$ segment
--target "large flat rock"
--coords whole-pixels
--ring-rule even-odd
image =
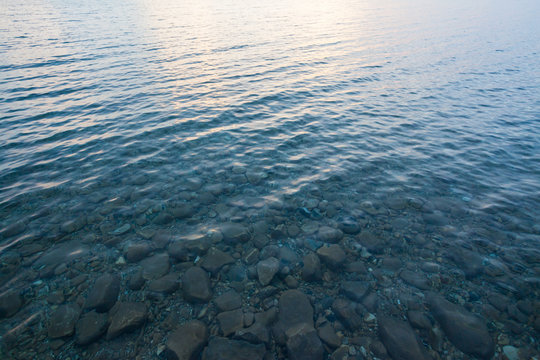
[[[435,294],[428,295],[428,304],[433,315],[440,324],[446,335],[453,344],[464,353],[484,359],[490,359],[494,354],[495,348],[493,340],[488,331],[485,323],[481,318],[469,312],[461,306],[454,304]]]
[[[166,346],[166,349],[163,354],[166,359],[171,360],[191,360],[197,358],[201,351],[208,341],[208,328],[202,321],[194,320],[187,323],[180,325],[176,330],[169,334]]]

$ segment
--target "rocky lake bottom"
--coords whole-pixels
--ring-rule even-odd
[[[538,293],[540,251],[508,252],[502,244],[513,241],[510,222],[503,219],[499,210],[491,216],[476,217],[461,199],[397,197],[367,200],[358,194],[343,195],[343,191],[333,192],[343,180],[337,177],[308,187],[304,197],[255,196],[254,190],[269,180],[264,172],[254,173],[239,166],[214,175],[224,180],[214,185],[200,178],[185,178],[174,200],[162,201],[134,188],[143,186],[146,179],[135,176],[123,180],[124,193],[114,198],[98,197],[91,192],[67,192],[75,205],[41,209],[3,228],[2,236],[15,244],[0,254],[2,293],[0,297],[0,327],[3,357],[15,359],[195,359],[401,359],[536,359],[539,350],[540,304]],[[452,223],[459,221],[463,231],[457,233]]]

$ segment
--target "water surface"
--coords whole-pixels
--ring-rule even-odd
[[[230,254],[235,260],[211,276],[214,298],[231,287],[241,294],[244,311],[257,313],[278,303],[282,293],[294,285],[311,299],[316,320],[324,318],[341,334],[351,356],[380,357],[369,345],[385,338],[368,321],[356,329],[344,328],[325,304],[339,297],[343,280],[365,281],[380,304],[357,311],[405,318],[416,307],[402,300],[408,297],[429,315],[424,296],[433,291],[481,316],[499,353],[505,345],[520,349],[524,358],[538,351],[537,337],[540,321],[538,278],[540,271],[540,105],[538,3],[534,1],[409,1],[141,1],[126,2],[6,1],[0,4],[0,224],[1,292],[19,293],[21,302],[14,313],[0,321],[4,353],[14,358],[113,358],[106,348],[117,350],[119,358],[154,358],[161,353],[173,328],[166,320],[176,315],[178,325],[199,316],[213,335],[223,336],[214,302],[190,305],[180,290],[157,297],[148,284],[132,291],[127,283],[140,267],[139,259],[123,264],[130,246],[149,246],[146,258],[169,253],[170,271],[181,279],[186,269],[204,259],[210,245]],[[99,338],[88,348],[74,345],[74,335],[55,340],[47,330],[56,308],[76,303],[83,307],[95,278],[105,273],[121,274],[120,301],[144,302],[151,315],[142,327],[114,339]],[[303,279],[304,256],[319,250],[329,226],[344,232],[337,241],[348,256],[337,270],[323,260],[321,278],[312,282]],[[280,260],[280,269],[270,285],[278,289],[268,299],[253,298],[264,286],[259,282],[256,264],[272,256]],[[440,348],[424,328],[416,331],[426,352],[442,358],[469,358],[443,335]],[[402,273],[406,270],[428,278],[428,289],[415,287]],[[266,347],[271,357],[287,356],[286,347],[273,339]],[[179,255],[170,246],[197,240],[205,244]],[[227,239],[226,229],[231,223],[246,234],[239,241]],[[521,301],[522,307],[495,306],[488,300],[498,296],[509,304]],[[343,268],[361,262],[366,272],[346,272]],[[229,268],[243,269],[247,277],[236,279]],[[80,275],[89,277],[81,286],[70,286]],[[48,296],[60,292],[63,298],[55,304]],[[360,336],[370,339],[369,344],[352,341]],[[334,350],[327,345],[325,357]]]

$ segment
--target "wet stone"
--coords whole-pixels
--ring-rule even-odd
[[[220,328],[224,336],[228,336],[243,328],[244,321],[243,318],[243,312],[241,308],[236,310],[222,312],[217,315],[217,319],[220,325]]]
[[[313,309],[309,300],[305,294],[298,290],[286,290],[281,296],[279,300],[279,316],[275,328],[276,341],[284,343],[285,341],[285,335],[288,330],[302,324],[307,324],[308,326],[313,328]]]
[[[236,332],[235,337],[240,340],[244,340],[254,344],[258,344],[263,343],[268,344],[270,341],[270,334],[266,326],[260,322],[256,322],[256,323],[252,325],[245,329],[241,329]],[[245,314],[244,317],[245,320]]]
[[[189,302],[208,302],[212,297],[212,291],[208,274],[204,270],[199,267],[190,267],[185,273],[182,279],[184,298]]]
[[[170,208],[169,210],[172,215],[178,219],[182,219],[192,217],[195,213],[195,209],[191,205],[184,203],[178,203],[174,205],[176,206]]]
[[[198,356],[208,340],[208,330],[205,324],[200,321],[195,320],[181,325],[173,332],[169,334],[166,345],[166,348],[163,354],[166,359],[171,360],[192,360]]]
[[[145,304],[138,302],[124,302],[116,304],[116,305],[110,319],[110,325],[107,332],[107,340],[110,340],[120,335],[134,330],[141,327],[145,322],[147,318],[147,310]]]
[[[404,270],[400,272],[400,278],[408,284],[417,287],[417,288],[423,290],[427,290],[431,288],[429,280],[423,274],[414,272],[409,270]]]
[[[72,233],[81,229],[86,225],[86,218],[84,217],[79,217],[79,218],[71,220],[64,222],[61,226],[61,231],[67,233]]]
[[[112,308],[115,303],[116,303],[120,289],[120,278],[118,275],[104,274],[97,279],[87,297],[85,304],[85,308],[90,309],[95,309],[99,312],[105,312]]]
[[[358,221],[353,217],[348,216],[350,217],[346,217],[339,219],[339,226],[340,230],[344,232],[345,234],[354,235],[360,232],[361,227]]]
[[[333,352],[330,357],[330,360],[343,360],[356,359],[353,357],[349,357],[349,347],[344,345],[340,347]],[[362,359],[361,356],[360,359]]]
[[[332,310],[336,315],[344,324],[349,330],[354,331],[359,328],[360,328],[363,323],[362,316],[356,311],[357,307],[357,304],[351,301],[344,299],[336,299],[332,304]]]
[[[464,353],[484,359],[488,359],[492,357],[495,349],[493,340],[490,335],[484,322],[477,316],[469,312],[459,305],[454,304],[435,294],[428,295],[428,302],[430,309],[436,320],[440,323],[442,328],[446,335],[454,345]]]
[[[77,345],[87,345],[97,340],[106,332],[108,323],[106,314],[102,314],[92,311],[83,315],[82,315],[76,325],[76,337],[75,337]]]
[[[10,317],[17,313],[23,304],[23,300],[18,290],[7,290],[0,294],[0,318],[5,318]]]
[[[324,355],[324,350],[321,342],[314,328],[305,323],[302,323],[295,328],[287,330],[287,335],[288,339],[286,345],[289,359],[294,360],[322,360]]]
[[[0,234],[5,238],[11,237],[19,234],[25,231],[26,229],[26,225],[24,221],[17,221],[7,226],[3,229],[1,230]]]
[[[140,262],[143,270],[143,278],[147,280],[157,279],[163,276],[168,273],[170,267],[169,260],[169,255],[165,253],[161,253],[145,259]]]
[[[220,360],[227,359],[250,360],[263,360],[266,352],[264,344],[252,344],[248,342],[240,340],[232,340],[220,337],[215,337],[210,339],[208,345],[204,350],[202,356],[202,360]]]
[[[241,243],[245,242],[250,239],[250,234],[247,228],[240,224],[236,223],[226,223],[221,226],[221,231],[223,235],[223,238],[226,243],[233,244]]]
[[[344,281],[341,283],[340,292],[353,301],[361,302],[363,298],[367,295],[370,289],[370,286],[368,282],[358,281]]]
[[[229,264],[234,263],[234,259],[228,254],[216,248],[211,248],[204,257],[201,263],[201,267],[213,274],[217,274],[221,268],[225,265]]]
[[[314,253],[310,252],[304,256],[303,260],[302,275],[302,279],[305,281],[317,281],[322,279],[321,263],[319,257]]]
[[[428,330],[432,328],[432,324],[431,321],[427,315],[427,314],[421,311],[413,310],[411,310],[407,312],[407,317],[411,326],[417,329],[419,329]]]
[[[137,262],[143,259],[151,252],[151,248],[149,244],[144,242],[140,243],[130,244],[127,248],[124,255],[128,262]]]
[[[168,224],[174,220],[174,217],[170,214],[164,211],[163,211],[157,215],[153,220],[154,223],[158,225],[164,225]]]
[[[216,297],[214,301],[219,311],[228,311],[240,308],[242,304],[241,296],[236,291],[232,290],[228,291],[217,297]]]
[[[143,277],[143,272],[141,267],[140,269],[135,272],[131,274],[128,280],[128,285],[129,289],[134,290],[139,290],[144,286],[145,280]]]
[[[429,359],[414,330],[405,322],[380,313],[378,316],[379,335],[386,348],[386,349],[393,359],[414,360]]]
[[[74,332],[76,323],[79,317],[80,313],[80,309],[78,305],[74,304],[68,304],[59,306],[55,311],[53,311],[49,319],[48,336],[51,338],[58,338],[67,336],[71,336]]]
[[[324,246],[318,249],[317,253],[321,260],[329,267],[333,269],[338,269],[342,265],[346,258],[346,254],[340,246],[336,244],[333,244],[329,246]]]
[[[170,273],[158,279],[150,281],[148,285],[148,290],[156,292],[166,293],[168,294],[172,293],[178,289],[179,283],[179,279],[178,274],[174,273]]]
[[[280,263],[279,264],[279,260],[273,257],[260,261],[257,265],[257,271],[259,282],[264,286],[268,285],[272,280],[275,274],[278,272]]]
[[[325,324],[318,328],[318,334],[321,340],[326,344],[332,348],[336,348],[340,346],[342,342],[338,335],[336,333],[334,329],[329,323],[325,323]]]
[[[343,233],[341,230],[326,226],[322,226],[319,230],[317,236],[319,240],[328,243],[336,243],[340,241],[343,237]]]

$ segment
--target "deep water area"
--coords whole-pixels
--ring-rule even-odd
[[[356,359],[540,359],[540,37],[538,1],[317,0],[85,1],[0,1],[0,359],[180,359],[184,360],[250,359],[337,360]]]

